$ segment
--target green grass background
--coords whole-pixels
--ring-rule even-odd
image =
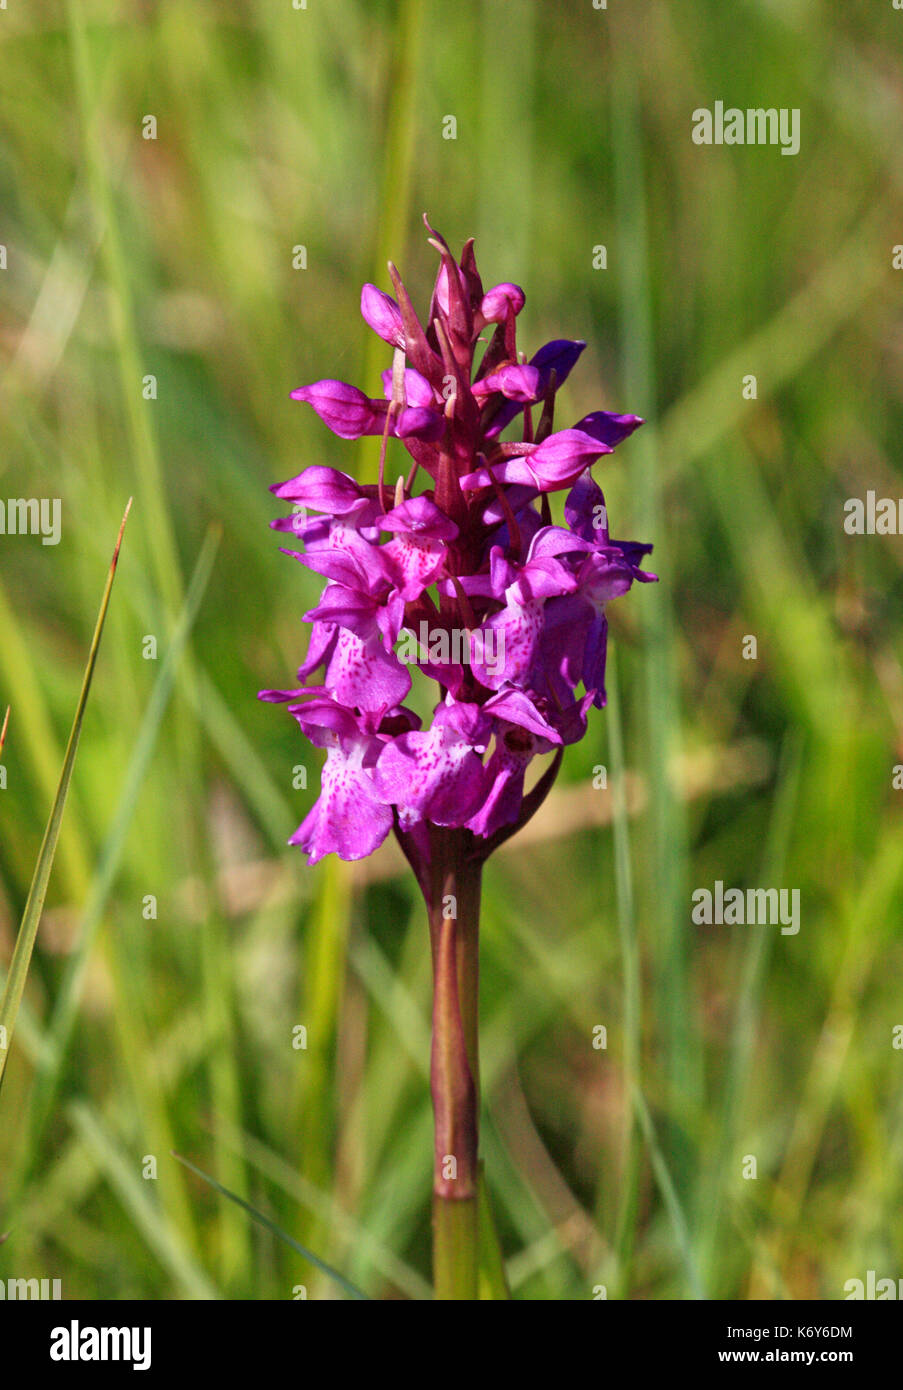
[[[388,354],[358,318],[359,287],[394,259],[423,309],[436,264],[419,220],[423,210],[456,248],[472,233],[485,285],[508,278],[526,286],[520,341],[530,352],[551,336],[585,337],[589,346],[560,399],[561,424],[600,407],[641,413],[650,423],[599,469],[616,535],[653,540],[661,582],[614,604],[611,703],[565,760],[559,793],[486,875],[483,942],[484,1158],[514,1296],[537,1299],[732,1297],[842,1298],[846,1279],[903,1275],[903,1053],[891,1045],[902,1016],[903,817],[892,768],[903,759],[902,541],[843,533],[846,497],[901,494],[903,322],[891,248],[903,240],[903,16],[888,1],[709,0],[536,3],[531,0],[308,0],[40,2],[0,11],[0,238],[9,259],[0,276],[0,495],[62,498],[62,543],[0,538],[0,704],[12,706],[0,808],[0,963],[8,960],[59,768],[110,549],[127,496],[135,498],[35,962],[0,1109],[0,1277],[61,1277],[65,1298],[340,1297],[337,1286],[175,1163],[178,1148],[379,1299],[429,1297],[428,941],[423,907],[394,859],[311,870],[284,843],[314,799],[319,759],[284,712],[255,702],[260,686],[291,684],[318,582],[279,553],[268,486],[315,462],[371,473],[374,449],[340,443],[287,393],[317,376],[342,376],[375,391]],[[690,139],[692,110],[725,104],[801,108],[802,150],[697,147]],[[692,926],[690,892],[725,884],[798,887],[802,930]],[[217,559],[184,608],[205,538]],[[757,660],[742,659],[743,636],[757,636]]]

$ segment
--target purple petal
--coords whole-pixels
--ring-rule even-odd
[[[345,708],[331,699],[316,697],[290,707],[290,711],[310,741],[320,747],[333,747],[338,741],[361,740],[362,732],[358,721],[350,709]],[[302,693],[306,695],[311,693],[305,689]]]
[[[360,507],[365,496],[359,485],[349,476],[332,468],[320,465],[311,465],[295,477],[270,489],[277,497],[294,502],[317,511],[338,515],[344,515]]]
[[[601,614],[591,626],[587,635],[584,655],[582,680],[587,691],[592,693],[594,705],[598,708],[603,708],[607,701],[605,678],[608,624],[605,615]]]
[[[513,364],[509,363],[474,384],[474,394],[479,398],[498,392],[511,401],[522,403],[532,403],[541,399],[543,392],[542,375],[536,367],[526,364]]]
[[[524,748],[509,748],[503,740],[508,736],[503,733],[484,772],[485,791],[481,805],[468,822],[469,827],[474,833],[484,837],[491,835],[496,830],[517,820],[523,803],[525,771],[533,755],[533,741],[529,734],[524,736]]]
[[[529,365],[539,370],[541,381],[539,397],[545,396],[554,369],[557,390],[566,379],[585,347],[585,342],[578,340],[552,340],[539,349],[532,358]],[[514,401],[506,403],[494,416],[486,432],[486,438],[497,436],[518,415],[520,408]]]
[[[426,496],[419,496],[407,500],[391,510],[381,519],[381,529],[392,532],[415,535],[424,539],[437,540],[452,540],[458,535],[458,527]]]
[[[519,515],[537,496],[537,489],[531,484],[521,486],[514,485],[505,489],[505,494],[511,510],[519,520]],[[494,525],[507,521],[507,511],[497,496],[493,496],[488,499],[482,514],[484,522],[488,525]]]
[[[407,367],[404,372],[404,396],[406,405],[427,408],[436,407],[441,399],[424,376],[413,368]],[[381,375],[386,400],[392,399],[393,379],[393,371],[389,367]]]
[[[382,548],[369,542],[352,529],[333,528],[327,544],[309,547],[303,556],[288,551],[309,569],[333,581],[372,596],[385,592],[391,581],[385,562]]]
[[[575,552],[585,552],[591,548],[591,542],[584,539],[569,529],[555,526],[546,526],[536,531],[531,540],[528,552],[528,563],[535,559],[558,556]]]
[[[389,403],[382,401],[373,401],[357,388],[336,380],[326,379],[290,392],[291,398],[309,404],[333,432],[341,438],[352,440],[371,434],[382,434]]]
[[[442,413],[427,407],[406,407],[399,414],[394,431],[399,439],[415,438],[428,443],[435,443],[443,437],[446,427],[446,419]]]
[[[545,719],[529,696],[523,691],[512,688],[505,688],[491,697],[483,706],[485,712],[530,732],[551,744],[561,744],[561,738],[551,724]]]
[[[361,296],[361,314],[368,324],[379,337],[394,347],[403,348],[405,343],[404,329],[400,310],[397,301],[370,283],[363,285]]]
[[[584,469],[603,454],[611,452],[611,447],[578,429],[566,429],[554,433],[533,451],[526,460],[529,468],[543,492],[571,485],[580,475]]]
[[[525,302],[524,292],[518,285],[508,282],[504,282],[487,291],[481,303],[480,310],[485,323],[497,323],[505,320],[510,310],[515,315],[520,314]]]
[[[578,430],[566,429],[554,433],[538,446],[523,444],[523,454],[516,457],[506,457],[461,478],[462,488],[474,489],[493,481],[528,485],[532,483],[541,492],[553,491],[572,485],[587,467],[602,455],[612,452],[611,447]]]
[[[633,573],[620,551],[611,550],[593,552],[587,555],[578,573],[577,580],[580,592],[596,609],[611,599],[621,596],[629,590],[633,582]]]

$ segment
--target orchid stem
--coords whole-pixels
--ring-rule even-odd
[[[437,1300],[476,1300],[478,1296],[478,1185],[479,1075],[478,1050],[478,936],[481,864],[467,856],[467,831],[433,828],[430,918],[434,984],[431,1080],[435,1125],[433,1228],[434,1232],[434,1292]]]

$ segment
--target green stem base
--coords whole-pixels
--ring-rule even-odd
[[[433,1203],[434,1257],[434,1299],[439,1300],[479,1300],[478,1270],[476,1257],[478,1246],[478,1202],[476,1197],[464,1199],[449,1199],[434,1195]]]

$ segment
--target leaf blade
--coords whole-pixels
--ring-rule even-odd
[[[124,530],[132,502],[130,497],[123,516],[104,588],[58,786],[42,841],[10,965],[0,1011],[0,1088],[3,1081],[16,1021],[24,990],[51,873],[76,756],[84,716],[117,567]]]
[[[335,1281],[357,1301],[371,1301],[368,1296],[359,1289],[337,1270],[285,1232],[281,1228],[238,1195],[232,1192],[183,1156],[173,1150],[172,1157],[182,1164],[222,1195],[242,1208],[257,1222]]]

